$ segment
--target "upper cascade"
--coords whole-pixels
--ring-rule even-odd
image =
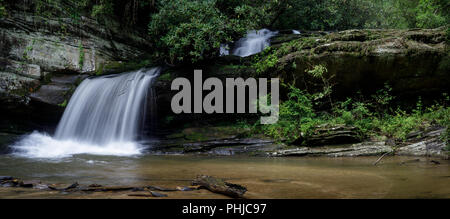
[[[270,46],[270,39],[278,34],[278,31],[271,31],[267,29],[263,29],[259,30],[253,30],[248,32],[246,36],[238,40],[235,44],[235,46],[231,53],[231,54],[236,56],[245,57],[253,55],[263,51],[266,47]],[[228,55],[229,51],[226,45],[222,45],[220,49],[220,55]]]

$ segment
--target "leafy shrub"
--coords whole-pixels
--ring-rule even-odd
[[[3,2],[5,0],[0,0],[0,18],[4,17],[5,15],[6,17],[6,11],[7,13],[6,8]]]
[[[169,58],[171,63],[188,62],[196,62],[200,60],[216,56],[221,43],[230,42],[233,40],[233,36],[241,36],[247,29],[252,27],[246,25],[245,19],[239,19],[230,17],[220,11],[216,6],[217,1],[213,0],[196,0],[192,1],[174,0],[166,0],[157,13],[152,15],[151,20],[148,26],[150,36],[155,42],[160,52]],[[236,13],[238,17],[247,9],[236,8]]]
[[[450,109],[448,105],[450,99],[445,93],[443,101],[425,109],[420,98],[418,100],[415,108],[410,112],[400,109],[393,111],[389,108],[394,98],[390,93],[392,89],[388,84],[367,99],[356,100],[348,97],[345,101],[339,101],[334,104],[329,112],[316,110],[313,103],[318,95],[317,93],[307,93],[291,85],[282,84],[288,88],[288,99],[280,103],[279,122],[271,125],[254,126],[268,136],[289,143],[296,141],[301,137],[306,138],[320,125],[346,125],[356,127],[362,139],[369,136],[387,136],[402,141],[406,140],[407,135],[412,132],[424,129],[433,124],[437,124],[443,127],[447,127],[447,130],[442,139],[448,143],[448,129],[450,122]],[[321,78],[326,70],[325,66],[318,65],[311,69],[309,73]],[[324,87],[328,86],[324,83]]]

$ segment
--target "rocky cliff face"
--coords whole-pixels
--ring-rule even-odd
[[[52,104],[62,104],[65,99],[61,97],[70,89],[67,85],[72,83],[58,83],[58,80],[49,80],[52,76],[90,74],[98,73],[105,70],[108,65],[120,65],[120,61],[130,61],[145,55],[146,49],[150,47],[144,38],[137,33],[122,30],[120,26],[112,21],[107,27],[90,18],[83,17],[75,21],[70,18],[46,18],[35,15],[25,8],[24,11],[10,11],[8,17],[0,18],[0,101],[4,102],[28,104],[31,98]],[[42,97],[51,90],[52,95],[61,96],[54,98]]]
[[[125,63],[147,56],[150,46],[144,35],[132,30],[127,30],[114,20],[108,21],[108,25],[104,25],[90,18],[84,17],[75,20],[71,18],[58,17],[52,18],[43,17],[36,14],[30,5],[24,4],[18,4],[9,11],[7,16],[0,18],[0,112],[2,119],[0,127],[8,131],[41,129],[42,125],[54,128],[62,113],[65,105],[78,84],[85,78],[91,75],[116,72],[123,72]]]
[[[275,44],[274,46],[284,50],[278,58],[278,62],[273,70],[288,81],[294,81],[298,87],[303,87],[306,82],[314,80],[304,73],[308,69],[315,65],[321,64],[327,67],[329,75],[334,75],[334,82],[336,86],[336,94],[344,96],[359,90],[372,92],[387,83],[391,85],[395,93],[401,95],[406,94],[415,96],[441,92],[447,89],[450,81],[450,62],[448,26],[436,29],[388,30],[350,30],[315,36],[296,39],[297,43],[285,44]],[[283,38],[290,38],[282,35],[274,39],[274,43],[283,42]]]

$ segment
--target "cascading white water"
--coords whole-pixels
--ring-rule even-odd
[[[36,132],[26,137],[14,145],[20,155],[31,157],[63,157],[83,153],[107,155],[132,155],[140,153],[139,146],[136,142],[145,117],[148,95],[153,95],[149,88],[154,78],[158,76],[160,68],[153,68],[127,73],[86,79],[78,87],[69,102],[53,138],[47,135]]]
[[[269,39],[274,36],[278,34],[278,32],[276,31],[271,31],[267,29],[262,29],[257,31],[253,30],[248,32],[246,37],[242,38],[238,41],[236,42],[235,47],[232,52],[232,54],[238,56],[242,57],[246,57],[260,52],[270,45]]]
[[[73,95],[56,130],[55,138],[60,140],[71,139],[84,142],[100,144],[105,144],[118,141],[122,142],[135,140],[145,111],[145,102],[151,81],[157,75],[157,69],[141,70],[136,72],[123,74],[116,76],[108,76],[91,79],[86,79],[77,89]]]

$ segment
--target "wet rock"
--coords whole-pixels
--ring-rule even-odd
[[[49,189],[49,186],[45,184],[37,184],[33,187],[36,189],[42,190],[46,190]]]
[[[155,197],[151,194],[145,193],[133,193],[131,194],[127,194],[128,196],[137,197]]]
[[[212,149],[219,147],[228,146],[226,147],[247,146],[257,145],[260,147],[264,145],[271,144],[273,143],[273,140],[255,139],[248,138],[244,139],[240,139],[236,138],[237,139],[220,139],[211,141],[201,142],[189,143],[183,144],[184,150],[185,153],[198,152],[204,152],[209,151]]]
[[[133,192],[142,191],[146,191],[146,188],[138,187],[132,189]]]
[[[315,147],[301,147],[293,149],[288,149],[280,150],[267,154],[270,156],[280,157],[287,156],[317,156],[340,157],[345,157],[368,156],[374,156],[381,155],[387,153],[392,153],[393,151],[392,147],[386,146],[384,142],[366,142],[357,144],[342,146],[344,145],[337,146]]]
[[[9,176],[0,176],[0,181],[9,180],[13,180],[13,177]]]
[[[57,84],[49,84],[47,85],[43,85],[38,91],[31,94],[30,96],[32,100],[38,101],[46,103],[53,105],[56,105],[61,104],[68,99],[67,95],[70,90],[71,90],[72,86],[63,85]]]
[[[240,185],[226,182],[224,180],[204,175],[199,175],[192,183],[192,185],[196,186],[200,186],[212,192],[221,194],[234,198],[243,198],[247,190],[246,188]]]
[[[177,191],[177,189],[163,188],[164,187],[154,186],[149,186],[145,188],[147,188],[147,189],[159,191],[163,191],[168,192]]]
[[[137,187],[129,186],[104,186],[102,187],[94,187],[82,188],[81,191],[92,192],[99,192],[116,191],[123,191],[132,190]]]
[[[71,185],[65,188],[64,190],[68,190],[75,189],[80,185],[76,182]]]
[[[407,141],[398,145],[398,148],[396,152],[397,155],[410,156],[426,156],[441,157],[445,158],[448,157],[448,153],[445,149],[447,144],[442,140],[441,136],[446,130],[445,128],[433,127],[427,130],[418,132],[412,133],[408,136]]]
[[[213,127],[207,126],[205,127],[198,127],[186,128],[181,131],[169,134],[164,134],[165,138],[164,137],[150,147],[150,152],[158,154],[181,154],[185,153],[210,154],[225,156],[240,154],[265,154],[265,152],[274,150],[279,147],[272,139],[268,139],[263,136],[254,135],[252,138],[248,138],[248,129],[239,129],[231,127],[221,126]]]
[[[436,165],[442,164],[440,162],[435,160],[431,160],[430,162]]]
[[[301,138],[296,140],[293,144],[300,144],[304,143],[309,146],[331,145],[344,144],[348,144],[357,143],[361,142],[359,135],[358,137],[357,128],[343,125],[337,125],[335,126],[320,126],[315,129],[312,135],[305,138]]]
[[[154,197],[168,197],[168,195],[160,193],[154,191],[150,191],[151,195]]]
[[[177,187],[176,189],[179,191],[193,191],[194,189],[187,187]]]
[[[419,159],[411,159],[413,160],[402,161],[401,164],[402,165],[410,163],[416,163],[422,161]]]
[[[49,75],[67,74],[78,75],[76,74],[114,73],[123,71],[114,63],[133,61],[147,54],[146,49],[151,46],[145,38],[146,36],[134,30],[123,31],[118,22],[112,19],[108,21],[111,25],[106,26],[99,23],[94,19],[82,16],[77,22],[70,18],[65,18],[63,12],[54,18],[43,18],[30,9],[22,10],[12,6],[8,11],[8,16],[0,19],[0,103],[11,103],[22,102],[26,105],[30,102],[26,98],[42,85],[47,85]],[[48,87],[42,86],[43,92],[34,95],[36,100],[59,105],[61,101],[45,95],[58,96],[62,92],[60,87]],[[61,22],[64,22],[64,30],[61,29]],[[10,3],[16,6],[20,3]],[[57,7],[56,4],[48,7]],[[52,84],[57,80],[51,80]],[[60,31],[64,31],[63,36]]]
[[[192,191],[197,190],[201,188],[201,186],[197,185],[195,186],[182,186],[184,187],[178,186],[176,189],[176,190],[181,191]]]
[[[26,180],[28,181],[23,181],[20,183],[20,187],[32,188],[41,183],[39,180]]]
[[[3,187],[14,187],[18,184],[11,182],[7,181],[9,182],[2,182],[0,185]]]
[[[2,187],[15,187],[19,186],[23,183],[20,179],[12,177],[7,177],[9,176],[5,177],[5,180],[1,180],[0,183]]]

